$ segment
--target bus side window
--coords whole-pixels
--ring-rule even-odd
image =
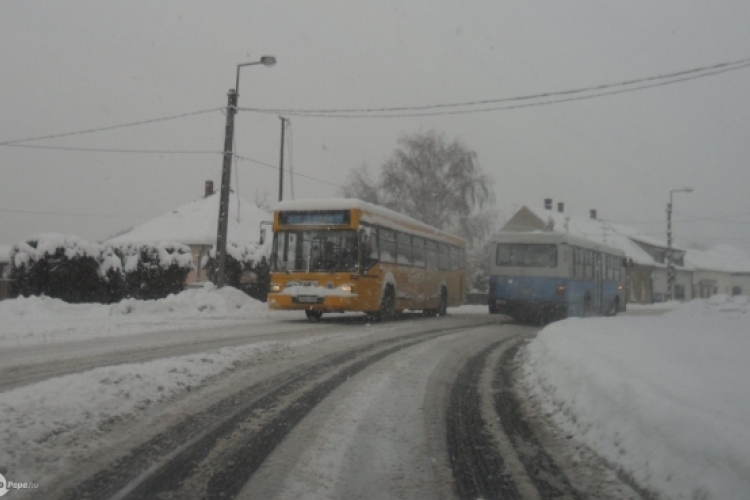
[[[439,243],[438,269],[442,271],[449,270],[450,266],[448,245],[443,243]]]
[[[397,263],[407,265],[411,265],[413,261],[413,252],[412,247],[411,236],[407,234],[398,232],[397,235],[397,248],[398,252],[397,257]]]
[[[425,255],[425,259],[426,265],[428,269],[437,270],[438,268],[438,247],[436,242],[429,240],[426,242]]]
[[[426,267],[425,258],[425,242],[424,238],[417,237],[413,237],[412,242],[414,265],[418,267]]]
[[[396,244],[394,231],[386,229],[380,229],[379,234],[380,258],[381,262],[396,263]]]
[[[450,258],[450,270],[454,271],[460,269],[460,259],[459,250],[457,247],[449,246]]]
[[[367,270],[379,261],[377,239],[377,228],[375,227],[366,226],[360,228],[361,257],[362,261],[362,269]]]

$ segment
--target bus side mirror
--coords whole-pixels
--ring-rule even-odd
[[[266,230],[265,225],[270,225],[274,224],[270,221],[262,221],[260,224],[260,234],[259,245],[263,245],[266,239]]]

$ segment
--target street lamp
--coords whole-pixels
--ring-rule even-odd
[[[234,117],[237,111],[237,106],[240,72],[240,67],[258,65],[272,66],[277,62],[274,56],[264,56],[258,61],[237,65],[236,82],[235,89],[230,89],[228,93],[227,119],[226,123],[220,199],[217,241],[217,255],[219,266],[217,278],[217,288],[224,287],[225,281],[227,236],[229,213],[229,196],[231,177],[231,168],[234,133]]]
[[[673,262],[672,247],[672,224],[671,220],[673,203],[673,193],[680,192],[690,193],[694,190],[689,187],[680,189],[670,190],[669,202],[667,206],[667,238],[668,242],[667,257],[667,280],[668,284],[667,295],[667,300],[673,300],[674,294],[675,271]]]

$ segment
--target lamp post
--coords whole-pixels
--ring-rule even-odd
[[[217,257],[219,265],[217,279],[217,287],[222,288],[225,283],[227,237],[229,213],[229,197],[231,177],[231,168],[234,133],[234,117],[237,111],[237,107],[240,69],[245,66],[259,65],[272,66],[277,62],[274,56],[263,56],[259,61],[241,64],[237,65],[236,82],[235,89],[230,89],[228,93],[227,119],[226,124],[220,197],[217,242]]]
[[[691,193],[693,189],[689,187],[680,189],[670,190],[669,198],[669,202],[667,206],[667,241],[668,245],[667,254],[667,300],[673,300],[674,294],[675,271],[674,267],[672,251],[672,224],[671,220],[673,203],[673,193],[680,192]]]

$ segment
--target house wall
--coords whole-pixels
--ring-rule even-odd
[[[626,283],[628,291],[628,301],[633,303],[650,304],[653,300],[653,293],[652,272],[654,268],[649,266],[643,266],[636,264],[632,264],[627,268],[626,275]]]
[[[662,302],[666,300],[668,284],[667,283],[667,268],[653,268],[652,273],[653,292],[652,301],[655,302]]]
[[[732,282],[730,274],[718,271],[696,270],[693,275],[693,297],[698,298],[707,298],[715,294],[727,294],[731,295]]]
[[[675,285],[680,285],[684,287],[684,291],[685,295],[684,298],[680,299],[676,296],[675,297],[676,300],[691,300],[693,297],[693,290],[692,292],[693,284],[693,272],[684,270],[676,270]]]
[[[202,265],[202,258],[207,255],[211,247],[207,245],[190,245],[190,248],[196,270],[190,272],[186,280],[186,284],[201,283],[208,281],[207,273],[206,272]]]
[[[750,273],[739,273],[731,275],[731,284],[733,291],[735,287],[739,287],[741,295],[746,295],[750,296]]]

